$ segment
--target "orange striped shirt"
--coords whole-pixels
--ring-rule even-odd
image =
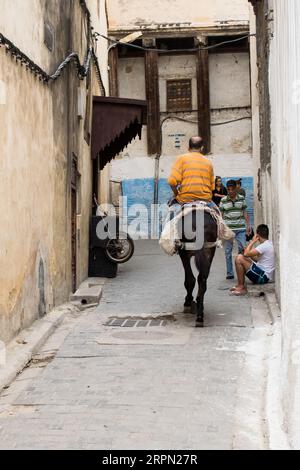
[[[173,166],[171,174],[168,180],[169,185],[178,187],[178,194],[175,198],[181,203],[191,202],[198,199],[202,199],[212,201],[212,192],[215,188],[215,182],[213,166],[210,160],[198,152],[191,152],[189,153],[178,157]]]

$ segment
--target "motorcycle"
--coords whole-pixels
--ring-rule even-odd
[[[108,210],[105,210],[103,206],[97,203],[98,202],[95,196],[94,199],[97,208],[96,211],[96,216],[101,217],[102,221],[102,229],[108,234],[104,241],[103,247],[105,255],[111,262],[119,264],[123,264],[131,259],[134,253],[134,243],[132,239],[128,233],[119,230],[119,217],[114,214],[110,214]],[[113,218],[115,223],[116,228],[113,235],[109,227],[109,221]]]

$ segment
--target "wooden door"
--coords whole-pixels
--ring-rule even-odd
[[[74,155],[72,160],[71,183],[71,252],[72,274],[72,292],[75,293],[77,286],[77,159]]]

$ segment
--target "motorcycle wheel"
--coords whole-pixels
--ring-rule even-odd
[[[110,261],[119,264],[125,263],[131,259],[134,253],[134,245],[133,241],[129,235],[121,233],[120,232],[121,238],[108,240],[105,249],[105,254]]]

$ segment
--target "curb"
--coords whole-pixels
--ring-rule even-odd
[[[268,433],[270,450],[291,450],[288,440],[288,437],[283,428],[284,422],[284,415],[282,405],[281,388],[280,384],[281,362],[281,313],[276,298],[275,293],[265,293],[265,299],[267,306],[267,310],[272,322],[271,329],[269,354],[267,360],[267,378],[265,402]]]
[[[267,305],[267,310],[273,325],[277,323],[281,323],[281,314],[277,301],[276,297],[275,292],[266,292],[264,297]]]
[[[0,367],[0,392],[4,388],[9,386],[16,377],[26,366],[30,361],[32,357],[61,323],[62,323],[67,313],[78,309],[70,304],[65,304],[53,310],[43,318],[35,321],[30,327],[24,330],[13,340],[7,345],[6,352],[6,362],[5,366]]]

